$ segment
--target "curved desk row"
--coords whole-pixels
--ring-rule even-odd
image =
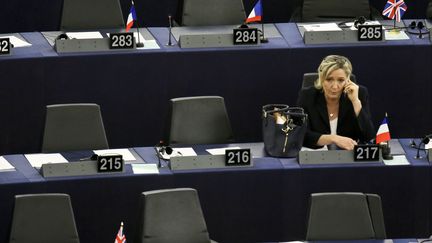
[[[380,194],[382,200],[388,238],[426,237],[431,234],[432,215],[430,210],[432,191],[432,168],[426,160],[413,160],[416,150],[408,146],[409,140],[404,138],[401,143],[410,164],[401,166],[385,166],[379,163],[335,165],[299,165],[295,159],[282,159],[262,157],[262,153],[255,154],[254,167],[244,168],[207,169],[172,171],[165,167],[160,169],[160,174],[144,175],[133,174],[131,166],[127,164],[125,173],[104,175],[44,178],[31,166],[23,155],[8,155],[4,157],[15,167],[16,171],[0,172],[0,241],[7,242],[13,210],[14,195],[29,193],[58,192],[70,194],[81,242],[106,242],[112,240],[118,229],[119,222],[125,222],[125,232],[128,239],[133,239],[138,231],[139,207],[139,196],[141,192],[149,190],[179,187],[192,187],[198,190],[211,238],[219,242],[249,242],[282,241],[304,239],[306,231],[306,222],[310,192],[353,191]],[[148,163],[158,163],[152,147],[141,147],[132,149],[140,158]],[[223,147],[220,145],[194,147],[198,154],[204,153],[204,148]],[[258,152],[262,145],[242,143],[241,147],[249,147]],[[66,158],[79,157],[88,154],[74,153],[63,154]]]

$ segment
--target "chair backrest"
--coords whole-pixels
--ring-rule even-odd
[[[161,243],[165,242],[188,243],[209,243],[210,240],[205,221],[200,204],[196,189],[186,188],[178,188],[176,189],[168,189],[143,192],[141,196],[141,219],[139,227],[140,233],[138,242],[143,243]]]
[[[314,82],[318,79],[319,76],[318,73],[305,73],[303,76],[302,89],[307,88],[313,86],[314,86]],[[350,75],[350,80],[356,83],[357,83],[356,78],[357,77],[353,74]]]
[[[246,17],[244,8],[242,0],[184,0],[182,14],[181,25],[186,26],[194,26],[217,25],[221,25],[242,24]]]
[[[74,216],[69,195],[65,194],[29,194],[25,195],[15,195],[15,204],[9,243],[68,243],[79,243],[79,238],[75,223]]]
[[[78,103],[76,104],[66,104],[48,105],[47,108],[44,134],[43,139],[42,152],[57,152],[79,150],[102,149],[107,149],[108,145],[99,105],[95,104]]]
[[[429,18],[427,19],[432,20],[432,0],[430,1],[429,2],[429,3],[427,7],[426,14],[426,18]]]
[[[304,0],[302,10],[302,22],[311,22],[334,21],[352,21],[358,17],[363,16],[368,19],[370,18],[371,14],[371,9],[369,4],[369,0]]]
[[[109,29],[124,28],[125,26],[122,12],[119,0],[64,0],[60,28],[61,31],[81,30],[104,29]]]
[[[223,98],[219,96],[199,96],[195,97],[189,97],[170,99],[170,116],[168,138],[169,144],[205,144],[228,143],[233,141],[233,137],[229,118],[228,116]]]
[[[316,193],[311,195],[311,201],[306,240],[351,240],[374,239],[385,239],[386,236],[380,196],[374,194],[352,193]]]

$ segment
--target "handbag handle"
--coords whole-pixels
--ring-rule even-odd
[[[267,104],[262,107],[263,115],[265,117],[267,117],[267,114],[271,114],[270,115],[276,112],[280,112],[284,113],[289,110],[290,107],[288,105],[282,104]]]

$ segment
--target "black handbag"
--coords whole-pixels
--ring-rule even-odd
[[[304,112],[303,108],[297,107],[289,107],[288,105],[278,104],[269,104],[262,107],[262,123],[264,147],[267,154],[274,157],[296,157],[301,149],[303,144],[303,142],[307,127],[307,122],[308,116]]]

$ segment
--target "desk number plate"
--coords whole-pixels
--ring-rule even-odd
[[[380,156],[380,149],[379,145],[356,145],[354,148],[354,161],[359,161],[357,162],[366,161],[379,161]]]
[[[259,43],[259,37],[258,29],[256,28],[235,28],[237,29],[233,29],[233,41],[234,45],[240,45],[247,44],[251,45],[255,44],[255,45]]]
[[[122,172],[124,167],[124,161],[121,155],[115,154],[117,155],[102,155],[98,156],[97,161],[97,166],[98,172],[102,173],[107,172]]]
[[[135,45],[135,39],[133,35],[133,32],[130,32],[126,33],[110,33],[110,49],[133,49]]]
[[[228,166],[250,166],[251,164],[251,153],[250,149],[227,149],[225,152],[225,165]]]
[[[10,39],[8,38],[0,38],[0,55],[6,55],[10,54],[10,50],[11,46],[10,43]]]
[[[382,25],[359,25],[358,28],[358,40],[361,41],[382,41],[383,39],[383,30]]]

